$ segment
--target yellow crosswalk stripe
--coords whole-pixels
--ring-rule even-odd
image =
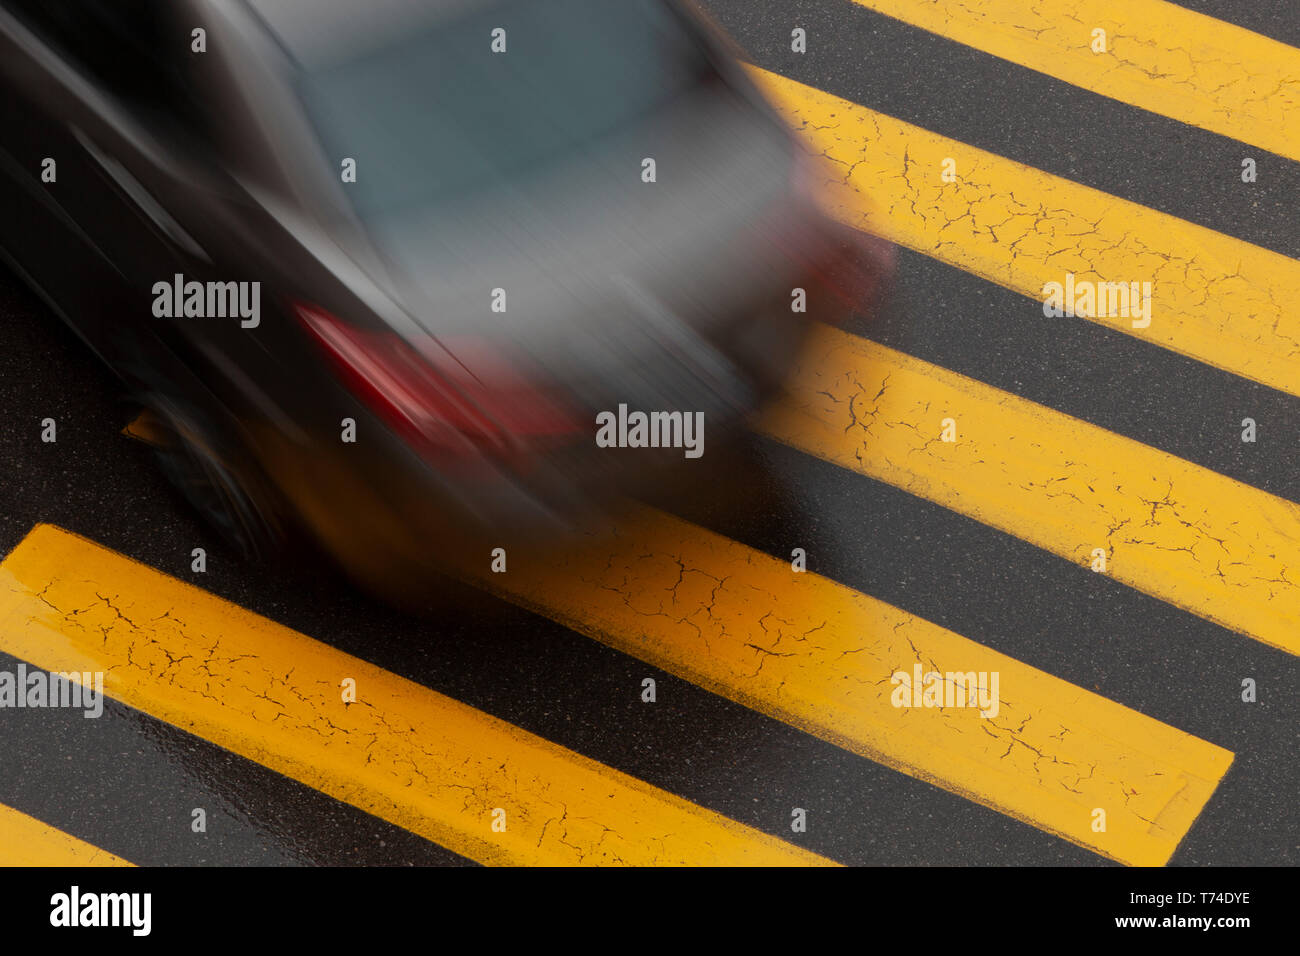
[[[857,4],[992,55],[1123,102],[1295,159],[1300,161],[1300,50],[1234,25],[1158,0],[926,0],[853,0]]]
[[[829,213],[852,226],[872,232],[1037,300],[1024,306],[1040,314],[1049,282],[1095,293],[1098,283],[1152,283],[1150,320],[1102,312],[1123,312],[1117,286],[1093,298],[1093,307],[1078,299],[1090,319],[1224,370],[1300,396],[1300,312],[1291,306],[1300,299],[1300,262],[1176,218],[957,142],[765,71],[755,71],[764,89],[787,117],[827,159],[828,184],[821,199]],[[944,182],[944,168],[955,169],[956,182]],[[1041,318],[1044,323],[1074,321],[1067,317]]]
[[[125,867],[133,864],[5,805],[0,805],[0,867]]]
[[[961,795],[1118,861],[1138,865],[1163,865],[1192,824],[1232,760],[1231,753],[842,585],[662,513],[636,509],[619,520],[614,539],[597,536],[566,553],[524,554],[512,549],[508,573],[484,574],[479,586],[679,677],[856,753]],[[895,673],[914,675],[919,668],[923,687],[940,673],[953,689],[979,684],[997,706],[895,707]],[[945,703],[971,702],[965,691],[956,692]]]
[[[767,434],[803,451],[890,484],[1006,532],[1085,567],[1092,567],[1101,549],[1105,573],[1141,591],[1292,654],[1300,653],[1300,506],[1171,455],[977,381],[829,327],[820,326],[789,385],[789,396],[769,410],[760,425]],[[944,419],[951,419],[950,441],[944,441]]]
[[[39,524],[0,564],[0,650],[50,671],[103,671],[105,694],[482,863],[524,865],[630,864],[683,865],[708,864],[789,865],[826,864],[826,859],[719,815],[330,647],[58,528]],[[355,702],[343,698],[355,686]]]

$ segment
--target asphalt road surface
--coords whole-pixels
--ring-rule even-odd
[[[761,861],[923,865],[1297,864],[1296,655],[1300,648],[1300,508],[1300,326],[1300,140],[1294,120],[1271,121],[1267,96],[1235,95],[1244,70],[1266,77],[1299,61],[1300,28],[1293,5],[1199,0],[1180,5],[1261,35],[1203,70],[1174,53],[1129,83],[1107,58],[1133,50],[1150,3],[1098,2],[1114,52],[1092,54],[1090,22],[1017,23],[1038,73],[998,46],[998,19],[1017,4],[992,3],[988,22],[906,23],[892,2],[710,0],[708,9],[745,52],[777,105],[825,159],[835,214],[899,243],[898,277],[881,312],[824,334],[782,410],[760,424],[744,450],[747,477],[690,506],[647,500],[621,551],[546,569],[521,568],[431,619],[413,619],[364,597],[324,565],[259,570],[238,561],[191,513],[154,467],[147,447],[120,434],[130,417],[108,372],[12,273],[0,273],[0,556],[0,672],[64,662],[79,641],[131,648],[99,720],[72,709],[0,709],[0,833],[34,832],[53,857],[153,864],[254,864]],[[1000,673],[1001,714],[898,708],[843,690],[933,662],[935,669]],[[1043,314],[1042,282],[1066,276],[1155,283],[1150,325]],[[1191,22],[1161,14],[1156,42],[1176,51]],[[620,567],[619,580],[590,583],[586,565]],[[344,678],[356,677],[358,706],[338,702]],[[1042,53],[1053,41],[1077,45],[1084,55]],[[206,572],[192,571],[192,548],[206,549]],[[57,422],[57,442],[40,440],[45,418]],[[791,50],[794,28],[806,30],[806,53]],[[794,549],[807,553],[807,572],[790,568]],[[699,459],[704,484],[723,462]],[[39,523],[68,531],[27,539]]]

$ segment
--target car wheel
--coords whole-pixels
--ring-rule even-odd
[[[273,493],[252,462],[242,462],[228,450],[234,447],[199,413],[163,396],[153,395],[143,401],[156,441],[150,441],[161,469],[176,488],[233,549],[248,561],[264,561],[282,554],[287,543],[286,524],[282,508],[278,507]]]

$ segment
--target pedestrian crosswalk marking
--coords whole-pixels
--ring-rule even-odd
[[[1063,81],[1294,160],[1300,160],[1300,50],[1242,28],[1159,0],[922,0],[852,0],[885,15]]]
[[[487,590],[691,682],[847,749],[1000,811],[1118,861],[1152,866],[1166,862],[1231,763],[1231,753],[817,574],[793,571],[790,564],[663,513],[636,507],[617,523],[612,541],[601,534],[567,552],[513,553],[509,574],[485,574],[478,583]],[[978,707],[915,708],[895,704],[896,673],[999,674],[997,715],[985,717]],[[1094,832],[1092,810],[1106,809],[1107,831]]]
[[[0,564],[0,651],[50,670],[104,671],[108,696],[482,863],[522,865],[640,864],[645,865],[809,865],[830,861],[628,776],[53,526],[39,524]],[[340,688],[347,678],[356,682],[356,703],[345,703]]]
[[[820,326],[788,387],[789,397],[770,409],[760,426],[767,434],[810,454],[895,486],[1008,533],[1084,567],[1091,567],[1094,550],[1104,551],[1107,574],[1139,590],[1292,654],[1300,654],[1300,506],[1192,463],[978,381],[827,326]],[[941,421],[953,417],[959,440],[941,441]]]
[[[133,865],[119,857],[8,806],[0,804],[0,867],[123,867]]]
[[[1093,314],[1091,320],[1281,391],[1300,396],[1300,313],[1290,305],[1300,300],[1300,262],[1206,228],[958,142],[767,71],[754,70],[762,88],[825,161],[826,183],[821,199],[829,213],[847,224],[879,235],[1031,298],[1024,308],[1044,322],[1079,321],[1042,315],[1048,284],[1069,281],[1108,284],[1152,283],[1151,316]],[[942,177],[944,159],[955,160],[956,180],[948,184]]]

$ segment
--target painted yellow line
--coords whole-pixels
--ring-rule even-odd
[[[0,565],[0,649],[44,669],[105,672],[105,694],[485,864],[823,865],[829,861],[672,795],[346,654],[58,528],[39,524]],[[355,682],[356,702],[343,702],[348,680]]]
[[[1029,823],[1115,860],[1138,865],[1165,864],[1233,760],[1231,753],[846,587],[662,513],[636,509],[620,519],[613,539],[596,535],[566,554],[511,554],[507,573],[485,574],[479,584],[494,593],[684,679],[845,748]],[[997,673],[997,707],[988,706],[988,717],[969,707],[894,707],[892,675],[918,668],[946,675],[971,672],[988,692]],[[1093,831],[1098,809],[1105,814],[1105,832]]]
[[[860,5],[1008,61],[1115,99],[1300,161],[1300,50],[1228,23],[1158,0],[932,0],[853,0]]]
[[[1290,653],[1300,653],[1300,506],[1124,437],[896,351],[822,325],[788,386],[791,395],[764,415],[762,429],[780,441],[962,513],[1083,566],[1092,567],[1095,548],[1104,551],[1105,573],[1143,592]],[[952,442],[943,441],[943,419],[952,419]]]
[[[0,867],[52,867],[56,866],[97,867],[125,867],[133,864],[7,806],[0,805]]]
[[[1066,317],[1041,317],[1046,285],[1073,280],[1089,318],[1213,366],[1300,396],[1300,292],[1300,262],[1176,218],[957,142],[765,71],[755,71],[761,85],[787,118],[807,135],[813,149],[825,153],[828,181],[821,197],[828,212],[851,226],[878,234],[1036,300],[1025,305],[1046,323],[1075,321]],[[1146,318],[1102,314],[1082,300],[1083,283],[1135,283],[1151,283],[1151,317],[1147,327],[1134,328]],[[943,181],[946,158],[954,163],[956,182]],[[1121,312],[1117,291],[1114,311]]]

